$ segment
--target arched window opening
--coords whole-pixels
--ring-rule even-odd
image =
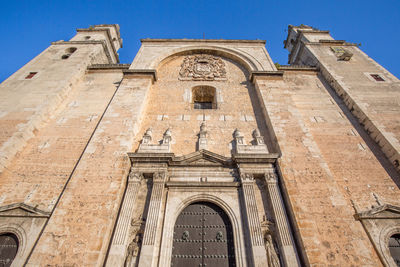
[[[390,253],[396,265],[400,267],[400,234],[394,234],[396,235],[392,235],[389,239],[389,243],[388,245]]]
[[[64,59],[64,60],[69,58],[77,49],[76,47],[69,47],[71,48],[67,48],[65,51],[65,54],[61,56],[63,57],[60,58]]]
[[[235,253],[232,226],[228,216],[222,209],[213,203],[205,202],[199,202],[191,204],[184,209],[178,217],[175,224],[173,241],[172,258],[171,266],[177,267],[196,266],[220,266],[222,267],[235,266]]]
[[[194,109],[216,109],[217,107],[216,94],[216,90],[214,87],[210,86],[197,86],[192,89],[192,101]]]
[[[7,267],[11,266],[12,263],[18,251],[18,248],[19,244],[18,239],[14,234],[10,233],[2,233],[4,234],[0,234],[0,266],[4,266]]]

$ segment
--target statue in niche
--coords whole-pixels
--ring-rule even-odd
[[[134,233],[134,237],[127,249],[127,255],[125,261],[125,267],[131,267],[135,266],[140,247],[141,240],[140,235],[138,232],[139,229],[137,229]]]
[[[262,223],[261,221],[261,226],[263,230],[264,242],[265,247],[267,255],[268,265],[270,267],[279,267],[281,266],[278,253],[276,252],[278,251],[273,240],[271,230],[271,226],[274,224],[264,216]]]
[[[280,264],[279,257],[276,251],[276,250],[272,237],[271,233],[267,232],[264,235],[264,242],[267,254],[267,258],[269,266],[272,267],[278,267],[282,266]]]
[[[131,224],[132,227],[133,225],[133,229],[131,235],[133,238],[127,249],[127,253],[124,266],[127,267],[132,267],[136,266],[137,257],[139,253],[141,242],[141,238],[142,234],[141,227],[143,223],[143,220],[140,215],[137,219],[132,219]]]

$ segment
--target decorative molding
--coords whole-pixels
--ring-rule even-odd
[[[215,56],[206,54],[199,54],[195,55],[189,55],[184,58],[179,74],[179,80],[196,80],[203,81],[222,80],[226,80],[226,73],[225,64],[220,57]]]
[[[354,215],[357,220],[372,219],[400,219],[400,207],[398,206],[393,205],[389,204],[384,204],[377,207],[374,207],[369,210],[361,212],[360,212]]]
[[[0,207],[0,217],[33,217],[46,218],[50,217],[50,212],[48,212],[44,211],[32,206],[22,203],[16,203],[12,204]]]

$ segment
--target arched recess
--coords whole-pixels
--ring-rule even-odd
[[[263,70],[261,63],[256,59],[250,55],[231,49],[223,47],[212,46],[208,46],[187,46],[179,48],[168,50],[159,56],[151,62],[150,67],[152,69],[158,69],[162,62],[163,62],[174,56],[186,55],[200,53],[205,53],[222,56],[230,59],[238,63],[251,73],[251,72],[256,71]]]
[[[225,201],[218,197],[207,193],[196,193],[196,194],[179,201],[179,203],[170,199],[170,204],[167,206],[164,223],[164,229],[162,239],[161,250],[159,262],[159,266],[170,266],[172,257],[173,235],[175,223],[178,217],[184,209],[192,203],[201,202],[209,202],[214,204],[221,208],[225,212],[229,219],[232,226],[234,249],[235,254],[236,266],[245,266],[245,252],[243,240],[241,233],[242,231],[242,226],[240,222],[239,216]]]
[[[25,231],[20,225],[12,223],[11,223],[6,226],[0,226],[0,235],[5,234],[9,234],[9,233],[15,236],[18,241],[18,247],[17,252],[13,260],[13,266],[19,266],[19,264],[23,265],[21,261],[25,254],[26,246],[27,235]]]
[[[396,224],[398,225],[388,226],[381,230],[381,232],[379,236],[379,244],[382,254],[384,262],[389,266],[396,266],[396,263],[395,263],[390,251],[389,250],[389,241],[392,236],[400,234],[400,223]]]

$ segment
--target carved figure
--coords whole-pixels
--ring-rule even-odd
[[[135,265],[137,256],[138,256],[139,250],[140,238],[139,234],[136,234],[134,238],[129,245],[127,249],[127,255],[126,257],[124,266],[127,267],[132,267]]]
[[[266,231],[264,235],[264,242],[266,250],[268,263],[268,266],[273,267],[280,267],[281,265],[279,259],[279,255],[278,257],[277,251],[273,242],[272,237],[269,231]]]
[[[210,55],[204,54],[197,55],[189,55],[185,57],[181,66],[181,69],[179,73],[181,80],[205,80],[226,79],[226,75],[225,64],[221,58]]]

